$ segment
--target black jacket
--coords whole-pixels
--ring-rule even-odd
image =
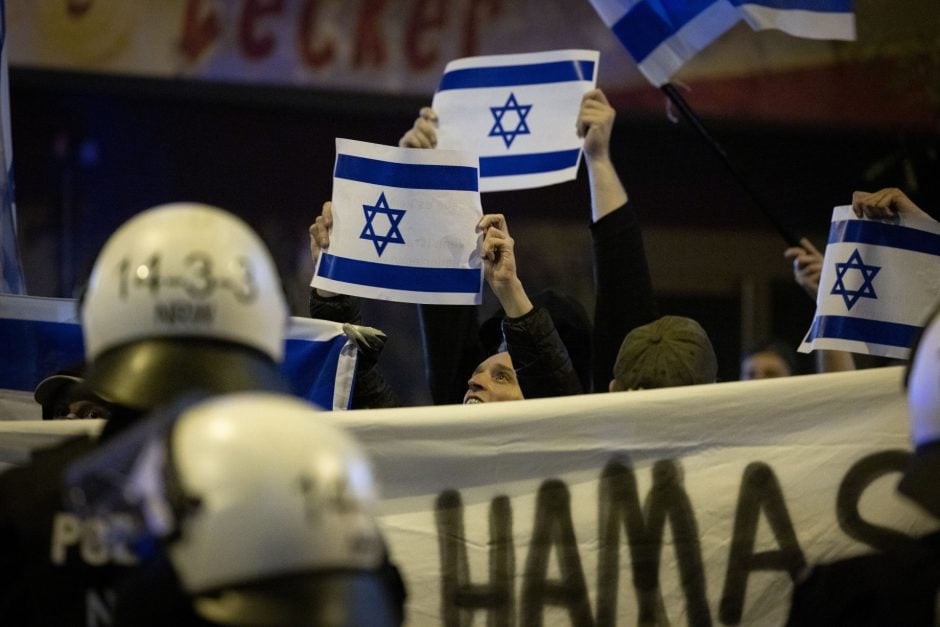
[[[626,335],[633,329],[653,321],[659,316],[638,218],[632,204],[628,202],[591,225],[593,245],[596,299],[593,344],[594,392],[606,392],[613,375],[613,368],[620,347]]]
[[[940,590],[940,531],[914,541],[904,548],[888,553],[868,554],[814,567],[809,576],[795,587],[787,625],[794,626],[888,626],[903,625],[907,627],[931,626],[938,624],[936,614]]]
[[[93,439],[85,436],[67,439],[64,443],[35,452],[30,465],[7,470],[0,477],[0,617],[3,625],[29,626],[70,625],[107,625],[112,623],[116,585],[137,563],[129,548],[109,548],[105,536],[107,530],[104,521],[83,519],[65,510],[61,486],[63,473],[69,464],[92,450],[97,445]]]
[[[476,307],[441,305],[421,305],[420,315],[424,344],[428,383],[434,404],[446,404],[461,403],[467,388],[467,382],[477,365],[489,356],[479,337],[479,326]],[[528,399],[581,394],[583,390],[566,349],[557,332],[551,317],[543,308],[538,307],[518,318],[504,318],[501,325],[502,335],[514,366],[524,398]]]
[[[434,404],[460,403],[467,388],[467,381],[478,364],[488,356],[479,338],[479,326],[475,306],[422,305],[420,312],[426,362],[426,375]],[[525,398],[533,398],[579,394],[583,391],[572,366],[571,361],[549,315],[540,307],[519,318],[503,320],[502,329]],[[373,357],[359,358],[351,408],[395,407],[400,405],[397,396],[382,376]],[[359,299],[345,295],[326,298],[317,295],[315,289],[311,289],[310,304],[310,317],[338,322],[361,323]]]

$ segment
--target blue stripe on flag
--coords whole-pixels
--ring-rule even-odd
[[[940,256],[940,235],[927,232],[922,230],[875,221],[861,220],[845,220],[832,223],[830,231],[829,243],[857,243],[874,245]]]
[[[589,81],[594,80],[595,62],[587,60],[571,60],[521,65],[458,69],[447,72],[442,76],[439,91],[459,89],[514,86],[579,81]]]
[[[833,316],[818,316],[813,322],[809,337],[811,339],[824,338],[841,339],[906,348],[911,347],[916,334],[920,330],[919,326],[888,322],[845,316]]]
[[[610,27],[637,63],[644,59],[662,43],[671,37],[684,26],[705,10],[715,3],[715,0],[646,0],[635,5],[620,19]]]
[[[488,177],[530,174],[555,171],[575,166],[578,162],[580,149],[574,149],[554,152],[485,157],[480,157],[480,177]]]
[[[327,410],[332,409],[339,357],[346,342],[346,335],[340,335],[328,341],[315,341],[290,338],[286,340],[284,360],[280,368],[281,373],[286,377],[294,394],[314,403]]]
[[[854,0],[730,0],[732,4],[736,6],[747,5],[756,5],[778,10],[798,10],[828,13],[852,13],[854,10]]]
[[[0,346],[4,346],[6,358],[0,360],[0,389],[32,391],[41,380],[58,371],[81,364],[84,359],[84,346],[80,324],[4,318],[0,318]],[[346,341],[345,334],[328,340],[288,339],[285,343],[284,361],[280,369],[287,379],[292,391],[299,396],[312,401],[327,409],[332,408],[339,355]]]
[[[403,164],[344,154],[340,154],[337,159],[334,177],[378,185],[415,189],[470,191],[478,191],[478,172],[476,168],[465,166],[451,166],[424,164]]]
[[[442,293],[446,292],[459,293],[477,293],[480,289],[481,270],[477,269],[439,268],[427,268],[376,263],[351,259],[328,254],[323,254],[321,260],[317,275],[333,280],[374,287],[400,290]]]
[[[0,343],[4,348],[4,357],[0,362],[0,388],[27,391],[32,391],[41,380],[57,371],[80,364],[84,358],[84,349],[81,329],[78,324],[0,318]]]

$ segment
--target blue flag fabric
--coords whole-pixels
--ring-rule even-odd
[[[640,70],[651,83],[657,86],[663,86],[681,66],[743,18],[754,30],[774,28],[795,36],[817,39],[831,39],[850,40],[855,38],[853,0],[589,0],[603,21],[609,26],[636,62]]]
[[[32,391],[41,380],[57,371],[80,365],[84,359],[84,348],[81,328],[78,322],[77,302],[72,300],[9,295],[0,295],[0,343],[4,348],[4,359],[0,360],[0,388],[27,391]]]
[[[0,117],[2,121],[0,125],[0,180],[0,293],[25,294],[25,286],[16,235],[16,212],[14,200],[13,170],[8,81],[8,65],[5,0],[0,0]]]
[[[284,360],[280,369],[287,379],[293,393],[326,409],[343,410],[350,408],[355,381],[354,377],[358,351],[355,341],[343,334],[343,324],[308,318],[291,317],[287,331]]]
[[[482,216],[476,156],[466,152],[399,148],[337,138],[332,201],[333,224],[329,249],[320,255],[311,285],[334,292],[370,298],[402,302],[436,304],[480,304],[482,291],[482,263],[477,248],[478,236],[475,229]]]
[[[532,188],[576,179],[580,159],[582,142],[575,130],[582,95],[595,87],[600,53],[592,50],[557,50],[537,53],[472,57],[454,60],[448,63],[432,103],[439,119],[437,148],[468,151],[479,156],[480,190],[484,192]]]
[[[830,349],[902,359],[909,357],[910,348],[929,311],[936,305],[940,291],[940,223],[925,217],[901,217],[898,221],[857,219],[850,206],[835,207],[818,290],[816,313],[811,327],[799,351],[806,352],[817,349]]]
[[[77,318],[77,302],[70,299],[56,299],[0,294],[0,343],[4,348],[4,359],[0,360],[0,389],[32,391],[41,380],[57,371],[81,364],[85,358],[81,328]],[[285,344],[285,357],[281,369],[293,393],[327,409],[340,410],[349,408],[354,384],[354,375],[358,352],[355,342],[344,334],[342,324],[326,321],[292,317],[289,322]]]

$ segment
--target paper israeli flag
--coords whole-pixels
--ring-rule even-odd
[[[76,367],[84,362],[84,344],[75,300],[0,294],[0,342],[9,358],[0,360],[0,395],[6,390],[32,391],[41,380],[59,370]],[[284,359],[280,369],[293,393],[327,409],[340,410],[348,409],[351,401],[358,350],[355,340],[346,336],[340,323],[291,316],[286,333]]]
[[[413,303],[479,305],[482,291],[482,264],[479,254],[476,227],[482,216],[476,155],[464,152],[391,147],[337,138],[332,203],[333,224],[329,249],[320,254],[311,285],[335,292],[370,298]]]
[[[830,349],[902,359],[909,357],[911,345],[925,318],[940,296],[940,224],[926,217],[902,217],[899,221],[857,219],[850,206],[835,207],[818,290],[816,313],[811,328],[799,350]]]
[[[804,38],[850,40],[855,38],[853,0],[589,0],[604,22],[615,34],[637,64],[639,69],[650,82],[658,87],[668,83],[671,77],[686,62],[743,19],[755,30],[773,28]]]
[[[582,95],[595,87],[599,52],[586,50],[564,50],[538,53],[463,58],[448,63],[432,103],[439,120],[437,148],[468,151],[479,156],[480,188],[482,192],[532,188],[563,182],[576,178],[582,143],[576,132],[576,123]]]

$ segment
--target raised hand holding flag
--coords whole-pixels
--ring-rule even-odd
[[[755,29],[776,28],[793,35],[818,39],[854,39],[853,0],[589,0],[605,24],[609,26],[636,62],[640,70],[652,84],[660,88],[718,156],[763,214],[791,247],[799,245],[800,239],[760,197],[720,144],[714,139],[682,96],[669,81],[682,65],[743,18]]]
[[[940,224],[921,212],[901,212],[891,219],[869,219],[857,217],[850,206],[834,208],[829,239],[819,283],[816,312],[811,328],[799,350],[804,353],[817,349],[829,349],[903,359],[909,356],[910,347],[927,314],[936,303],[940,288]]]
[[[456,151],[397,148],[338,138],[331,216],[330,250],[320,252],[311,286],[319,289],[363,297],[404,302],[436,304],[480,304],[482,292],[482,273],[475,228],[482,215],[478,183],[477,159],[475,155]]]

